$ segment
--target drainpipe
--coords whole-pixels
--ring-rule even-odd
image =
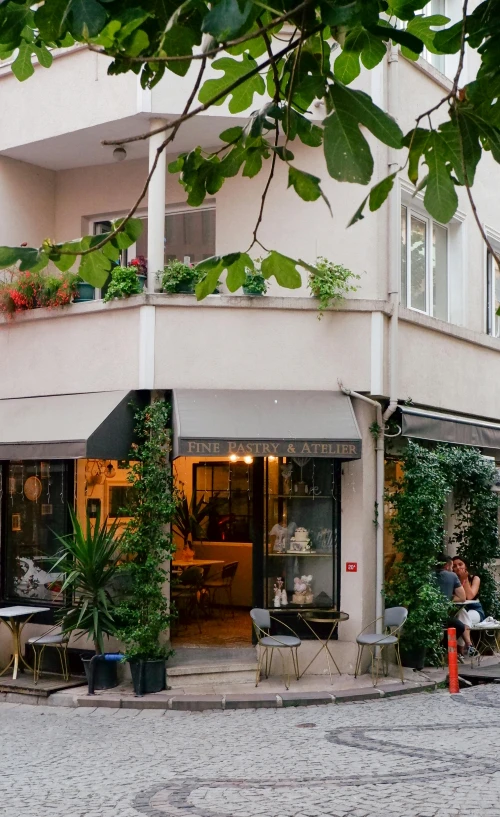
[[[383,537],[384,531],[384,425],[382,411],[382,405],[377,401],[344,387],[339,380],[339,387],[344,394],[368,403],[376,409],[376,420],[379,430],[376,442],[376,577],[375,581],[376,601],[376,618],[380,619],[383,615],[384,608],[383,601],[384,567]],[[382,621],[377,621],[377,632],[382,633]]]
[[[398,406],[398,347],[400,270],[399,265],[399,247],[397,226],[398,222],[398,208],[399,204],[398,185],[394,184],[388,200],[388,218],[389,228],[387,232],[388,236],[389,282],[389,298],[391,306],[391,313],[389,331],[389,403],[383,415],[385,425]],[[388,54],[387,81],[387,112],[397,120],[397,115],[399,100],[399,53],[398,46],[391,44]],[[388,149],[388,163],[389,173],[395,172],[399,165],[395,149]]]

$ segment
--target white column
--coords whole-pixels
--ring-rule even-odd
[[[151,292],[160,289],[156,276],[157,272],[163,270],[164,259],[165,218],[166,184],[166,155],[164,151],[160,156],[157,165],[150,182],[148,193],[148,273],[147,289]],[[165,137],[165,132],[150,136],[149,143],[149,170],[155,161],[157,148],[161,145]],[[164,120],[153,118],[150,122],[150,129],[154,130],[164,124]]]

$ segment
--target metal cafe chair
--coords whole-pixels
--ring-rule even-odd
[[[70,677],[67,654],[67,650],[69,641],[69,635],[56,631],[61,629],[58,624],[40,636],[31,638],[27,640],[26,644],[31,646],[33,650],[34,665],[33,669],[34,673],[34,683],[37,684],[41,676],[41,669],[44,650],[48,647],[57,649],[59,656],[61,665],[63,680],[68,681]]]
[[[232,610],[232,615],[234,619],[234,608],[232,602],[232,584],[240,562],[235,561],[224,565],[221,572],[212,578],[205,581],[204,587],[209,591],[209,606],[211,610],[215,604],[217,592],[222,591],[226,594],[228,604]]]
[[[259,654],[256,678],[256,688],[260,680],[263,660],[265,655],[265,677],[268,678],[271,670],[274,649],[278,650],[282,661],[283,671],[283,678],[286,689],[289,689],[290,681],[290,673],[286,674],[286,667],[282,649],[290,649],[296,679],[299,680],[298,648],[301,644],[301,640],[290,627],[280,620],[270,615],[269,610],[254,608],[250,612],[259,647]],[[289,630],[294,635],[281,635],[275,636],[270,633],[272,620]],[[268,650],[271,650],[268,664]]]
[[[399,640],[401,632],[408,615],[407,609],[403,607],[393,607],[385,610],[384,616],[376,619],[366,626],[357,637],[358,651],[355,673],[355,678],[359,674],[361,667],[362,654],[365,647],[370,649],[372,682],[375,687],[378,683],[379,663],[382,658],[384,674],[386,677],[388,673],[387,647],[394,646],[397,661],[399,668],[402,683],[404,683],[404,678],[399,647]],[[383,633],[367,633],[366,631],[374,626],[379,621],[383,621]]]

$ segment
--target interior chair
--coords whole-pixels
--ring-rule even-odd
[[[183,607],[187,615],[195,618],[200,634],[201,630],[200,615],[202,607],[202,600],[204,585],[204,572],[202,568],[198,566],[190,566],[183,571],[176,585],[171,588],[171,599],[176,603],[179,608]]]
[[[401,682],[404,683],[404,678],[399,647],[399,639],[408,614],[407,608],[402,607],[393,607],[385,610],[384,616],[376,619],[364,628],[357,637],[358,651],[355,673],[355,678],[360,673],[363,649],[368,646],[371,656],[371,664],[372,682],[375,687],[378,683],[379,667],[380,659],[383,664],[384,675],[388,676],[388,659],[387,652],[389,647],[394,647],[397,663],[399,667]],[[383,633],[365,632],[374,627],[378,621],[383,621]]]
[[[205,582],[204,587],[208,590],[209,596],[209,608],[212,609],[214,607],[217,593],[221,591],[225,594],[229,605],[232,610],[232,615],[234,619],[234,609],[232,599],[232,586],[236,572],[238,568],[239,562],[235,561],[224,565],[221,572]]]
[[[250,612],[255,633],[258,641],[259,653],[256,681],[256,687],[260,680],[263,660],[265,656],[265,677],[268,678],[270,674],[274,650],[277,649],[281,657],[283,670],[283,678],[286,689],[289,689],[290,681],[290,673],[286,674],[286,665],[282,650],[290,650],[295,678],[299,680],[298,648],[301,644],[301,640],[290,627],[280,620],[270,615],[269,610],[254,608]],[[271,635],[271,621],[276,621],[294,635]],[[267,656],[270,650],[269,662]]]
[[[40,636],[36,636],[27,640],[26,644],[29,644],[33,648],[34,678],[34,683],[37,684],[41,675],[42,660],[44,651],[48,647],[57,649],[61,665],[63,680],[68,681],[70,677],[67,653],[69,638],[69,634],[63,634],[60,630],[60,625],[56,625]]]

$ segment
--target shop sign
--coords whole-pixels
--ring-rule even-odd
[[[346,562],[346,572],[357,572],[358,566],[357,562]]]
[[[227,457],[232,455],[243,456],[247,455],[258,456],[275,456],[279,457],[302,456],[348,459],[356,459],[361,457],[361,441],[357,440],[340,441],[322,440],[283,440],[279,441],[263,440],[228,440],[188,439],[181,438],[178,442],[178,456]]]

